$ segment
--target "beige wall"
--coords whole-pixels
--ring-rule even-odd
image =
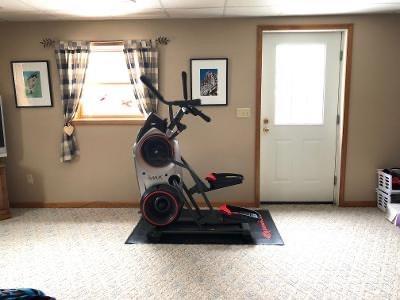
[[[62,115],[58,80],[53,51],[44,48],[38,43],[42,37],[77,40],[94,40],[146,38],[164,35],[171,39],[170,44],[161,48],[160,82],[162,92],[169,98],[181,97],[180,72],[189,69],[189,59],[197,57],[227,57],[229,61],[229,107],[204,107],[205,112],[213,117],[213,122],[208,124],[189,116],[185,121],[191,128],[181,136],[181,145],[184,155],[202,175],[212,170],[242,172],[247,180],[242,186],[214,192],[214,200],[237,200],[252,203],[255,197],[254,184],[255,119],[236,119],[235,112],[236,107],[250,107],[254,117],[255,109],[256,24],[336,23],[350,22],[355,24],[349,127],[348,156],[345,197],[346,201],[369,201],[375,199],[375,168],[380,167],[400,165],[399,111],[400,33],[400,15],[379,15],[372,16],[301,18],[226,19],[113,21],[91,22],[54,22],[0,23],[0,92],[5,103],[5,113],[9,155],[7,160],[9,193],[11,202],[92,202],[97,201],[120,202],[138,202],[138,190],[130,152],[139,126],[129,125],[78,126],[77,131],[81,149],[81,160],[68,164],[60,164],[59,159],[59,145],[62,129]],[[15,108],[10,68],[10,60],[50,60],[54,108],[20,109]],[[29,185],[26,181],[26,174],[34,174],[35,184]]]

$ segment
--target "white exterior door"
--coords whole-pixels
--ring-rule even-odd
[[[341,54],[341,44],[342,32],[265,32],[263,36],[263,52],[260,135],[260,200],[272,202],[334,202],[334,183],[337,141],[337,121],[339,93]]]

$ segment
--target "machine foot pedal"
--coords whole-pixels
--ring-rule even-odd
[[[230,219],[239,220],[245,222],[257,222],[262,218],[260,214],[257,211],[240,207],[226,204],[223,205],[219,207],[219,212],[225,216]]]

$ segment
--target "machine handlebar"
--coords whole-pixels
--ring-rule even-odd
[[[194,114],[193,115],[201,117],[204,121],[209,122],[211,121],[211,118],[196,108],[195,106],[200,106],[201,104],[201,99],[186,100],[166,101],[162,95],[159,92],[153,85],[150,80],[150,79],[143,75],[139,78],[151,92],[163,103],[169,106],[173,106],[186,107],[190,113]]]
[[[140,79],[145,85],[159,100],[165,104],[169,104],[164,98],[153,85],[150,80],[150,79],[143,75],[139,77],[141,78]]]
[[[199,99],[194,99],[192,100],[182,100],[168,101],[168,105],[173,105],[182,107],[193,106],[197,106],[201,105],[201,100]]]
[[[205,114],[201,111],[194,107],[191,107],[190,109],[192,114],[196,116],[197,116],[201,117],[204,121],[209,122],[211,121],[211,118]]]
[[[163,103],[167,105],[171,105],[183,107],[192,106],[197,106],[201,105],[201,100],[199,99],[190,100],[186,100],[166,101],[164,98],[159,92],[153,85],[148,77],[142,75],[140,78],[143,83],[159,100]]]

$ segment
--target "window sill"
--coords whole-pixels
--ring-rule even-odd
[[[142,125],[147,121],[143,118],[78,118],[80,119],[76,119],[72,120],[72,124],[75,125]]]

